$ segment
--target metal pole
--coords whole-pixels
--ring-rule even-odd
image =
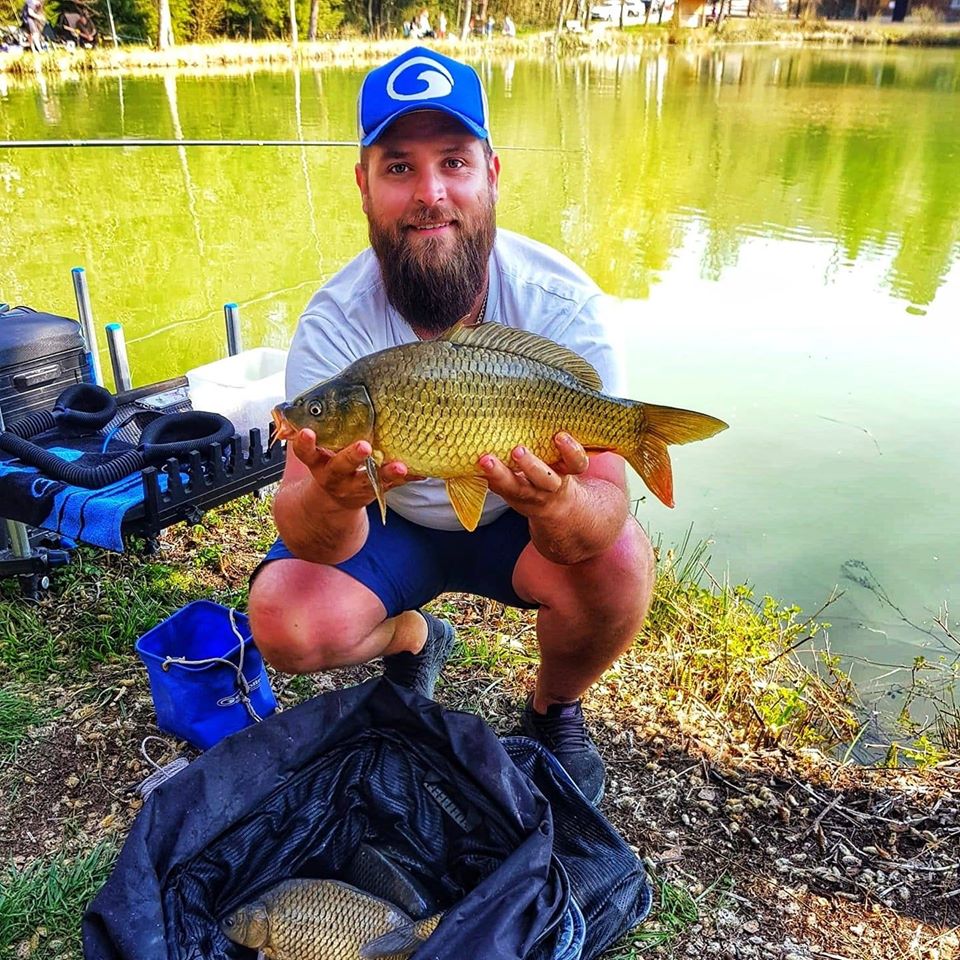
[[[118,46],[118,41],[115,26],[114,18],[112,12],[112,8],[110,0],[106,0],[109,21],[110,25],[113,44],[116,49]]]
[[[224,305],[224,312],[226,327],[228,353],[231,357],[241,352],[243,348],[240,327],[239,308],[236,303],[231,302]]]
[[[16,558],[29,558],[32,552],[29,540],[29,535],[26,525],[21,522],[5,518],[5,525],[12,552]],[[4,422],[2,410],[0,408],[0,431],[4,430]]]
[[[76,267],[71,270],[76,298],[79,318],[81,323],[95,384],[103,385],[103,376],[98,354],[96,336],[85,271],[83,267]]]
[[[115,322],[106,325],[106,330],[112,369],[117,393],[132,389],[132,380],[123,331],[120,323]]]

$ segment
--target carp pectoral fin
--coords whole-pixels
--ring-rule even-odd
[[[376,496],[380,511],[383,524],[386,525],[386,520],[387,506],[377,464],[373,456],[368,456],[365,461],[365,466],[368,478]]]
[[[376,958],[392,958],[398,956],[408,956],[422,943],[424,938],[418,936],[416,924],[410,923],[369,941],[361,947],[359,953],[362,960],[376,960]]]
[[[446,491],[456,514],[461,523],[467,531],[473,532],[479,523],[488,489],[488,484],[485,478],[472,476],[464,476],[446,479]]]

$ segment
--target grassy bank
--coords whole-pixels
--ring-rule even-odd
[[[442,42],[442,49],[456,56],[475,57],[488,54],[551,57],[558,55],[576,56],[598,51],[610,52],[665,48],[670,45],[699,46],[746,43],[813,43],[833,45],[865,45],[960,46],[960,24],[833,21],[818,19],[802,20],[774,17],[760,17],[748,19],[727,19],[718,30],[713,27],[675,29],[665,24],[625,29],[594,27],[582,33],[563,33],[558,39],[553,32],[529,33],[516,38],[471,39],[463,43],[452,39]],[[364,63],[394,55],[410,46],[407,40],[334,39],[301,43],[295,48],[281,42],[220,42],[198,45],[180,45],[161,52],[146,46],[126,45],[116,49],[108,45],[92,50],[68,50],[58,46],[38,55],[25,51],[0,54],[0,72],[29,75],[39,70],[53,74],[90,73],[146,73],[169,69],[207,71],[256,67],[285,67],[295,62],[307,65]]]
[[[654,918],[611,950],[604,960],[629,960],[652,951],[665,956],[946,958],[955,956],[960,915],[960,758],[941,747],[918,766],[858,768],[849,749],[861,730],[852,687],[828,650],[825,628],[770,600],[757,602],[746,589],[713,583],[701,552],[686,548],[659,557],[659,582],[652,614],[637,642],[590,693],[586,706],[610,775],[603,811],[648,863],[659,896]],[[37,606],[24,603],[9,580],[0,585],[0,860],[0,957],[78,959],[79,913],[105,876],[142,801],[137,785],[159,764],[196,757],[195,751],[157,732],[145,671],[132,650],[136,638],[186,601],[204,597],[243,607],[248,575],[274,536],[266,501],[247,498],[207,515],[202,526],[166,530],[156,556],[81,550]],[[458,647],[437,689],[441,704],[481,714],[499,733],[513,732],[536,665],[533,616],[465,596],[447,596],[434,605],[458,625]],[[271,677],[283,706],[378,673],[375,664],[315,677]]]

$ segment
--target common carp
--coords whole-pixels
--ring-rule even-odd
[[[247,947],[258,948],[271,960],[404,960],[437,928],[440,914],[416,922],[391,903],[335,880],[292,879],[276,885],[223,920],[221,928],[228,938]]]
[[[369,441],[374,451],[366,466],[385,523],[386,505],[376,466],[392,460],[402,460],[414,475],[442,478],[457,517],[467,530],[474,530],[479,522],[488,486],[476,462],[488,452],[508,463],[513,448],[520,444],[548,463],[557,459],[554,435],[565,430],[591,452],[613,451],[624,457],[654,494],[668,506],[673,506],[673,479],[667,446],[708,438],[727,427],[723,421],[701,413],[604,395],[600,376],[589,363],[569,349],[539,335],[493,323],[469,327],[458,325],[436,339],[393,347],[359,359],[337,374],[274,408],[275,439],[288,439],[306,427],[316,432],[317,445],[336,452],[361,439]]]

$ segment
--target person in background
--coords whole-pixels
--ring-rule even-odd
[[[274,668],[293,673],[316,672],[383,657],[385,677],[428,698],[454,644],[454,627],[422,609],[441,593],[458,590],[536,612],[539,671],[520,718],[523,731],[549,748],[589,800],[598,802],[604,790],[604,763],[586,728],[580,698],[632,642],[650,607],[655,561],[649,540],[628,509],[625,462],[612,452],[589,457],[573,435],[557,432],[555,461],[547,464],[519,445],[505,462],[487,452],[476,463],[490,490],[478,529],[468,534],[459,523],[441,481],[414,478],[404,463],[386,462],[379,470],[390,510],[384,525],[364,463],[373,448],[362,439],[336,453],[318,448],[316,433],[306,428],[288,441],[286,467],[273,507],[279,538],[251,578],[249,614],[256,645]],[[611,336],[610,301],[581,269],[556,250],[495,225],[501,163],[491,144],[487,98],[475,69],[427,48],[416,46],[365,75],[358,99],[359,160],[354,171],[372,243],[313,296],[297,325],[286,368],[286,394],[291,399],[369,353],[440,336],[458,324],[491,322],[545,336],[588,361],[614,396],[624,391]]]
[[[492,14],[490,14],[487,19],[485,32],[488,39],[492,37],[494,32],[495,24],[495,20]]]
[[[44,0],[25,0],[21,13],[21,21],[24,30],[27,34],[30,48],[36,52],[43,51],[43,31],[47,21],[44,10]]]
[[[440,10],[438,17],[437,37],[442,40],[446,38],[447,20],[444,10]]]
[[[91,47],[95,45],[97,40],[97,29],[86,8],[80,7],[78,11],[78,17],[75,27],[79,43],[85,46]]]
[[[512,19],[509,15],[505,15],[503,21],[502,32],[505,37],[510,37],[512,38],[516,36],[516,28]]]

